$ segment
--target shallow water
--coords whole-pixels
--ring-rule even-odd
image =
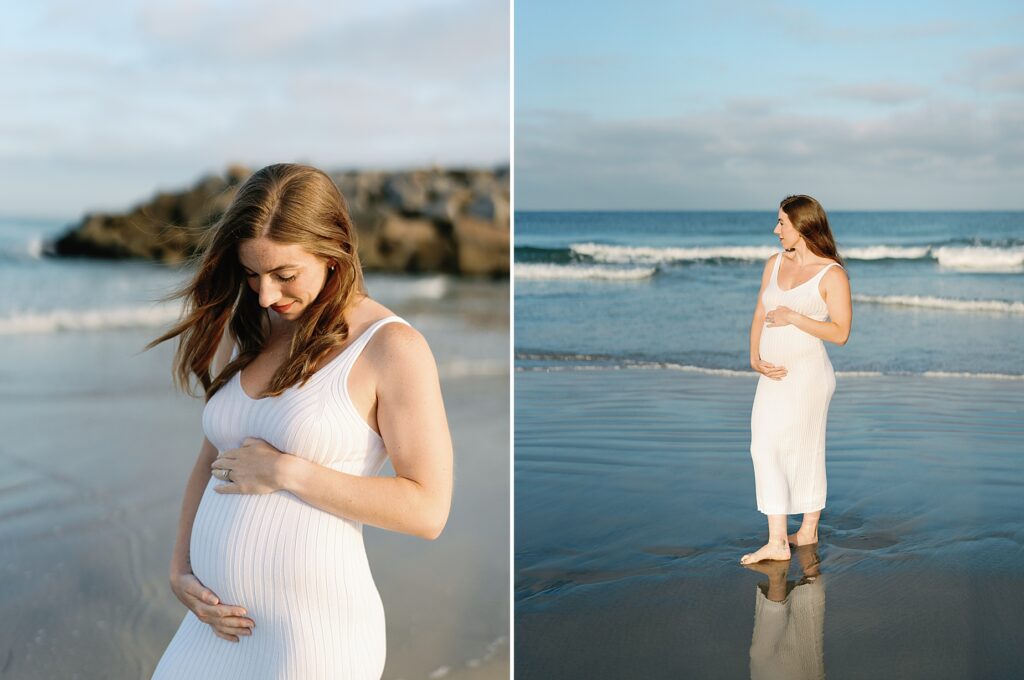
[[[806,630],[799,616],[823,616],[822,676],[928,678],[1011,677],[1024,659],[1014,640],[1023,622],[1024,468],[1019,446],[1024,437],[1024,393],[1018,381],[922,377],[840,377],[830,410],[827,453],[828,501],[821,520],[819,550],[822,598],[809,612],[791,605],[786,623],[773,629],[756,615],[767,575],[738,565],[739,556],[764,543],[767,523],[756,509],[749,446],[749,418],[755,383],[753,375],[731,377],[658,369],[598,369],[557,371],[521,370],[516,373],[516,510],[515,539],[516,671],[519,678],[754,677],[794,661],[792,648],[779,643],[777,659],[751,650],[754,630]],[[791,589],[802,577],[796,558],[787,568]]]

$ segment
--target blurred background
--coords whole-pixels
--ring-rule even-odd
[[[144,353],[141,348],[178,318],[178,306],[155,302],[189,277],[195,230],[213,222],[251,171],[274,162],[306,162],[330,173],[351,203],[370,293],[425,334],[438,362],[456,453],[453,512],[443,537],[431,543],[366,527],[367,550],[388,619],[387,678],[508,677],[508,476],[509,8],[503,1],[418,1],[369,3],[112,2],[90,7],[55,0],[11,9],[0,26],[1,93],[8,104],[0,113],[0,286],[0,425],[7,434],[0,447],[0,671],[11,678],[147,678],[185,613],[166,584],[183,487],[200,446],[202,401],[174,391],[170,375],[173,341]]]

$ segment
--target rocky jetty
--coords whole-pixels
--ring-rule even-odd
[[[434,168],[399,172],[349,171],[330,174],[346,198],[358,232],[360,256],[366,270],[412,272],[440,272],[501,277],[509,274],[510,213],[509,208],[509,173],[507,167],[494,170]],[[84,256],[104,258],[139,258],[178,264],[195,253],[199,234],[218,220],[251,170],[232,165],[223,176],[210,175],[199,180],[193,187],[180,192],[164,192],[122,214],[89,213],[47,249],[57,256]]]

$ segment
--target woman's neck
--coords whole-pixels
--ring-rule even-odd
[[[801,267],[807,264],[811,264],[820,259],[817,255],[811,252],[807,245],[805,240],[801,239],[790,252],[795,263]]]

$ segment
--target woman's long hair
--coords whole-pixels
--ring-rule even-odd
[[[204,232],[197,256],[193,260],[197,270],[190,282],[161,300],[185,299],[181,320],[164,334],[147,344],[146,350],[180,335],[173,371],[176,387],[193,396],[191,377],[196,376],[203,388],[206,401],[262,351],[269,332],[269,312],[260,306],[257,294],[249,287],[238,256],[238,245],[246,239],[267,238],[279,244],[297,244],[312,254],[337,263],[333,271],[328,271],[322,290],[297,321],[287,360],[277,369],[262,397],[276,396],[292,386],[305,383],[323,357],[347,339],[350,331],[345,318],[346,309],[365,292],[355,233],[344,198],[330,177],[316,168],[294,164],[274,164],[255,172],[241,187],[221,218]],[[209,369],[227,326],[239,348],[238,356],[213,377]]]
[[[795,229],[801,234],[808,246],[809,250],[820,257],[831,258],[845,268],[845,262],[838,252],[825,211],[818,201],[808,195],[790,195],[781,201],[780,208],[785,212]]]

